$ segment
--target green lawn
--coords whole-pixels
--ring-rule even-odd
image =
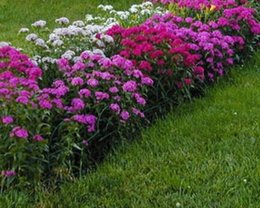
[[[68,208],[89,207],[93,208],[100,207],[131,207],[135,208],[164,207],[184,207],[201,208],[205,207],[220,208],[256,208],[260,207],[260,72],[260,54],[259,51],[252,61],[244,66],[234,68],[231,74],[209,89],[204,98],[194,100],[194,102],[177,107],[164,118],[157,121],[150,127],[142,131],[142,137],[133,142],[125,142],[107,157],[106,161],[99,166],[96,171],[74,183],[64,185],[58,193],[40,192],[36,195],[39,202],[36,204],[31,202],[32,198],[24,193],[10,192],[9,194],[0,196],[0,207],[21,207]],[[17,0],[13,1],[0,0],[0,40],[6,40],[18,43],[15,35],[21,26],[26,26],[35,20],[44,19],[51,21],[57,17],[64,16],[75,19],[82,18],[87,11],[95,12],[95,7],[100,3],[112,3],[121,9],[126,8],[132,3],[141,1],[110,0],[105,1],[89,0],[55,0]]]

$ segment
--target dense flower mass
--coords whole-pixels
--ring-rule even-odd
[[[84,148],[86,141],[90,144],[93,139],[100,139],[109,131],[114,131],[119,130],[128,123],[144,118],[143,110],[146,103],[146,92],[153,84],[153,80],[139,70],[135,68],[132,62],[118,55],[107,58],[102,54],[89,51],[84,51],[77,60],[73,61],[62,57],[56,61],[57,70],[60,75],[48,86],[42,86],[41,80],[42,72],[29,58],[10,46],[1,48],[1,95],[0,99],[1,103],[0,123],[1,137],[6,140],[0,147],[0,153],[4,152],[11,144],[14,145],[21,140],[26,140],[27,142],[20,144],[19,148],[25,156],[31,154],[30,149],[34,146],[35,152],[37,149],[37,157],[56,154],[52,152],[51,147],[46,151],[46,144],[43,140],[48,139],[52,146],[58,145],[51,141],[57,139],[55,133],[62,137],[66,137],[71,141],[69,144],[59,141],[59,148],[69,148],[73,149],[75,145]],[[12,156],[11,155],[1,156],[5,162],[0,163],[0,168],[4,171],[2,175],[8,178],[15,175],[9,174],[8,170],[17,167],[24,166],[16,172],[16,175],[24,174],[26,164],[32,164],[41,171],[36,174],[44,175],[47,167],[42,163],[31,160],[20,160],[15,162],[12,157],[15,157],[18,152]],[[75,135],[80,135],[79,140],[75,139]],[[61,164],[57,160],[57,166]],[[55,126],[54,130],[50,125]]]
[[[107,34],[112,36],[115,40],[119,42],[121,47],[117,49],[119,54],[131,60],[133,64],[145,74],[151,76],[152,80],[147,78],[142,80],[143,83],[152,83],[155,81],[158,85],[157,90],[150,95],[151,99],[156,95],[160,101],[161,94],[169,89],[172,91],[175,87],[181,89],[184,87],[188,89],[191,85],[194,77],[199,78],[198,74],[193,74],[192,71],[200,57],[200,54],[193,54],[189,43],[186,42],[181,38],[171,32],[168,27],[161,25],[157,27],[151,26],[147,24],[142,25],[129,28],[123,28],[119,26],[115,26],[108,30]],[[130,91],[135,88],[135,83],[127,83],[123,90]],[[172,97],[174,95],[168,93],[163,96]],[[140,101],[140,98],[136,97],[136,99]]]
[[[216,76],[222,76],[226,67],[233,64],[235,56],[235,52],[237,49],[242,50],[244,46],[244,39],[239,36],[234,36],[224,35],[222,31],[215,27],[211,24],[204,24],[200,21],[192,19],[193,18],[186,19],[179,17],[174,16],[170,14],[165,14],[167,15],[161,16],[157,15],[147,21],[145,24],[151,27],[165,27],[179,38],[183,39],[187,44],[188,42],[193,54],[197,54],[200,58],[197,63],[197,67],[193,69],[194,73],[200,75],[201,79],[204,79],[205,74],[209,79],[213,79]],[[203,66],[206,70],[204,74],[204,70],[197,70],[202,68]]]
[[[47,109],[58,108],[65,111],[69,114],[74,113],[79,113],[82,111],[96,112],[94,110],[96,105],[115,105],[116,102],[118,106],[117,114],[123,111],[129,112],[129,116],[133,115],[132,108],[138,109],[143,105],[133,99],[128,100],[136,94],[137,94],[144,99],[146,95],[141,95],[145,92],[145,88],[153,84],[152,80],[146,75],[134,67],[132,63],[126,59],[118,55],[107,58],[100,54],[96,54],[90,51],[84,51],[76,62],[71,63],[69,60],[62,58],[57,61],[58,68],[62,75],[59,80],[54,81],[51,87],[42,89],[38,98],[41,107]],[[68,96],[71,99],[67,99]]]
[[[32,59],[4,42],[0,42],[0,177],[2,179],[1,190],[30,184],[36,184],[47,179],[57,182],[85,173],[95,158],[99,160],[102,154],[101,148],[107,149],[110,145],[111,140],[127,135],[136,131],[143,121],[151,119],[167,105],[177,104],[198,94],[206,84],[213,83],[217,78],[226,74],[232,65],[242,60],[259,46],[260,33],[259,12],[253,8],[256,4],[248,1],[222,0],[153,0],[154,3],[163,3],[158,7],[149,1],[133,6],[127,11],[117,11],[110,5],[99,5],[101,16],[86,15],[86,19],[72,22],[65,16],[54,20],[59,26],[48,34],[46,21],[40,20],[33,23],[31,28],[21,28],[19,34],[26,34],[25,40],[34,46]]]
[[[0,48],[0,99],[4,98],[8,100],[12,99],[16,99],[17,102],[26,103],[30,102],[28,101],[32,96],[39,88],[37,81],[42,75],[42,70],[33,63],[26,55],[22,54],[18,51],[11,47],[8,46]]]
[[[193,9],[200,10],[206,7],[213,8],[212,6],[214,6],[214,9],[222,9],[230,7],[234,7],[238,5],[238,3],[245,3],[248,1],[243,1],[238,2],[235,0],[191,0],[193,1],[189,0],[153,0],[151,1],[155,3],[170,4],[177,4],[179,8],[180,7],[189,8]]]

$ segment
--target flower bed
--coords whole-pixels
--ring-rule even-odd
[[[63,17],[55,21],[61,25],[49,33],[46,22],[42,20],[32,23],[33,33],[28,34],[31,29],[21,28],[20,34],[26,33],[26,41],[32,43],[33,52],[32,59],[7,44],[1,43],[0,52],[0,139],[1,137],[0,150],[1,189],[31,187],[35,188],[41,182],[51,184],[72,178],[86,172],[93,161],[93,152],[100,154],[99,146],[105,146],[114,139],[135,132],[146,120],[150,120],[155,112],[163,108],[165,103],[171,105],[192,98],[201,87],[214,82],[229,71],[230,66],[243,60],[245,53],[250,54],[259,44],[260,26],[257,14],[249,3],[232,1],[171,1],[171,5],[156,7],[150,2],[132,6],[128,11],[120,12],[114,10],[112,6],[99,5],[100,9],[106,12],[104,17],[95,17],[87,15],[85,20],[76,21],[71,24],[67,18]],[[170,1],[160,1],[164,3],[170,3]]]

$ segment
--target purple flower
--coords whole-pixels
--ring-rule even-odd
[[[83,110],[85,108],[85,104],[84,101],[83,101],[79,98],[74,98],[71,103],[73,111]]]
[[[93,87],[97,87],[99,85],[99,81],[93,78],[92,78],[88,80],[87,83],[89,86]]]
[[[132,92],[136,91],[137,87],[137,83],[134,81],[130,81],[126,82],[123,86],[123,90],[126,92]]]
[[[13,117],[11,116],[6,116],[2,117],[2,123],[7,125],[13,123],[14,121]]]
[[[115,93],[119,92],[119,89],[116,87],[110,87],[109,90],[111,93]]]
[[[228,64],[233,65],[233,63],[234,63],[232,58],[228,58],[227,61]]]
[[[28,97],[24,96],[20,96],[16,99],[16,103],[17,102],[24,104],[28,104],[29,100]]]
[[[89,51],[85,51],[81,53],[80,57],[85,60],[89,59],[91,55]]]
[[[1,175],[5,177],[12,177],[16,175],[16,172],[13,170],[3,170],[5,171],[1,171]]]
[[[146,104],[146,101],[143,97],[139,96],[136,96],[136,99],[137,103],[143,106],[147,105]]]
[[[146,101],[140,94],[136,93],[134,94],[133,95],[133,96],[136,100],[138,104],[143,105],[143,106],[146,105]]]
[[[108,68],[112,66],[113,64],[113,62],[108,58],[103,58],[99,60],[98,63],[103,66],[103,67],[107,69]]]
[[[8,95],[10,92],[10,90],[5,88],[1,88],[3,89],[0,89],[0,95]]]
[[[45,99],[41,100],[40,99],[39,104],[42,109],[51,109],[53,107],[51,102]]]
[[[11,132],[10,135],[10,137],[15,137],[23,139],[27,139],[29,135],[27,130],[21,127],[17,126],[18,127],[14,127]]]
[[[97,100],[98,101],[102,100],[106,100],[109,99],[109,94],[102,92],[95,92],[95,96]]]
[[[58,60],[57,59],[57,64],[59,69],[62,71],[69,71],[70,69],[69,61],[67,59],[63,58]]]
[[[142,117],[140,118],[145,118],[144,112],[143,114],[139,109],[135,108],[132,108],[132,112],[136,115]]]
[[[80,77],[76,77],[72,79],[71,84],[74,86],[82,86],[84,83],[83,79]]]
[[[92,115],[75,115],[72,117],[72,121],[73,120],[79,123],[87,125],[87,128],[88,132],[94,132],[95,130],[96,120],[97,120],[96,116]]]
[[[122,111],[120,115],[121,118],[125,121],[127,121],[130,117],[130,115],[128,111]]]
[[[60,99],[57,98],[52,100],[53,104],[54,104],[58,107],[56,108],[63,109],[64,105],[63,107],[63,101]]]
[[[134,70],[133,75],[135,78],[142,78],[143,77],[143,73],[139,70]]]
[[[26,90],[21,90],[19,93],[20,96],[30,97],[31,96],[31,92],[29,92]]]
[[[150,86],[152,86],[154,82],[151,78],[147,77],[143,77],[141,81],[142,81],[142,84]]]
[[[79,61],[73,65],[72,69],[76,71],[84,70],[86,67],[87,66],[83,63]]]
[[[34,136],[33,139],[34,140],[38,142],[43,141],[44,140],[42,136],[38,134]]]
[[[120,110],[120,106],[118,104],[114,103],[112,104],[110,104],[110,109],[115,112],[119,114],[121,109]]]
[[[185,17],[185,22],[190,24],[191,22],[192,24],[193,20],[191,17],[187,17],[186,19]]]
[[[91,96],[91,91],[87,89],[81,89],[79,92],[79,94],[81,98],[85,97],[86,98]]]

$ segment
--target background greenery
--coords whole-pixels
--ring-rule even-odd
[[[194,100],[194,102],[177,107],[163,119],[159,120],[150,127],[144,130],[140,138],[133,142],[123,142],[95,172],[73,183],[64,185],[59,192],[53,193],[41,190],[36,194],[37,204],[33,203],[33,198],[25,193],[11,192],[0,197],[0,207],[139,207],[174,207],[180,203],[181,207],[250,207],[259,208],[260,188],[260,124],[260,52],[245,66],[236,67],[227,78],[221,80],[213,89],[209,88],[205,98]],[[105,0],[107,1],[89,0],[60,0],[0,0],[0,41],[11,41],[16,45],[21,45],[20,40],[15,37],[19,28],[29,26],[33,21],[44,19],[53,23],[55,18],[65,16],[74,19],[83,18],[86,13],[95,13],[97,4],[113,4],[118,9],[125,9],[132,4],[142,1]]]
[[[67,17],[72,20],[84,19],[86,14],[94,14],[98,12],[97,7],[100,4],[108,4],[112,5],[117,9],[127,9],[133,4],[142,2],[142,0],[80,0],[39,0],[0,0],[0,41],[10,41],[16,46],[21,44],[19,38],[17,41],[17,35],[16,35],[21,27],[28,27],[34,22],[40,19],[48,21],[48,26],[54,26],[56,18]]]

